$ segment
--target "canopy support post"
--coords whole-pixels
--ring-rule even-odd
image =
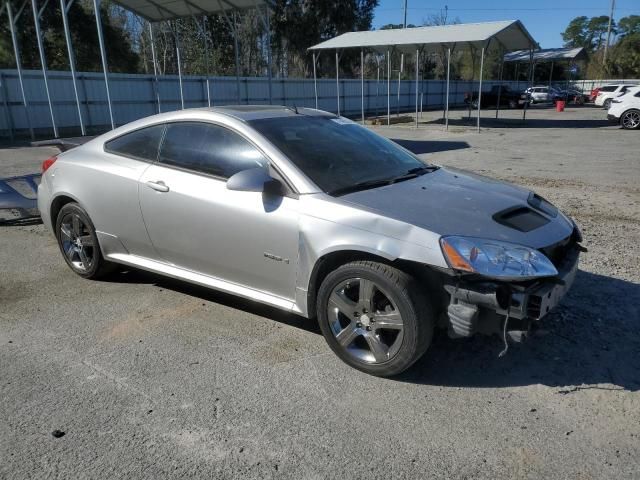
[[[503,85],[502,84],[503,77],[504,63],[504,54],[502,51],[502,58],[499,71],[499,86],[497,99],[496,106],[496,111],[495,118],[498,119],[498,118],[500,107],[501,94]]]
[[[176,45],[176,58],[177,64],[179,85],[180,97],[181,109],[184,110],[185,106],[183,88],[182,69],[181,65],[180,46],[179,34],[178,29],[178,25],[176,21],[175,37]]]
[[[364,103],[364,52],[362,48],[360,54],[361,60],[361,111],[362,123],[364,126],[365,122]]]
[[[446,89],[445,122],[445,128],[448,132],[449,118],[449,104],[450,82],[450,68],[451,50],[450,46],[447,50],[447,78]]]
[[[44,4],[41,9],[38,9],[36,0],[31,0],[35,29],[37,43],[43,76],[45,91],[47,98],[54,137],[57,138],[59,137],[54,115],[49,86],[46,59],[42,38],[42,33],[40,29],[40,21],[44,8],[48,5],[48,0],[45,0]]]
[[[207,23],[207,16],[203,16],[203,22],[202,31],[204,39],[205,53],[205,76],[206,74],[205,83],[207,91],[207,103],[208,107],[211,107],[210,82],[210,57],[209,52],[208,31],[206,27]]]
[[[108,77],[108,71],[107,60],[104,42],[100,10],[100,0],[93,0],[94,11],[96,20],[96,23],[103,70],[109,115],[112,129],[115,129],[115,125],[112,106]]]
[[[77,109],[82,137],[86,135],[86,131],[83,119],[77,84],[75,64],[75,60],[68,22],[68,11],[73,3],[74,0],[70,0],[67,4],[67,0],[60,0],[61,11],[63,22],[63,26],[65,37],[72,80]]]
[[[478,96],[477,119],[477,131],[479,134],[480,130],[481,105],[482,90],[483,71],[485,51],[485,47],[482,47],[481,54],[480,76],[479,79]]]
[[[376,88],[376,100],[375,104],[376,116],[377,118],[379,115],[379,94],[380,72],[380,59],[377,53],[376,56],[377,69]]]
[[[337,115],[340,116],[340,94],[339,73],[339,53],[337,49],[336,50],[335,54],[336,70],[336,92],[337,98],[336,96],[337,102]]]
[[[158,78],[158,74],[156,54],[155,49],[153,32],[153,28],[151,23],[149,23],[149,30],[152,59],[154,75],[154,81],[156,92],[157,113],[161,113],[161,105],[159,89]]]
[[[400,68],[398,72],[397,96],[397,117],[399,117],[400,113],[400,109],[401,87],[401,74],[403,73],[404,61],[404,53],[401,53],[401,61]]]
[[[241,96],[240,91],[240,75],[239,52],[239,48],[237,26],[237,14],[235,10],[233,13],[233,28],[234,46],[236,77],[237,99],[239,105]]]
[[[270,21],[268,7],[265,7],[265,13],[260,9],[256,2],[256,9],[261,20],[266,33],[267,51],[267,70],[268,82],[269,100],[269,104],[273,104],[272,95],[272,59],[271,42]]]
[[[534,69],[533,64],[533,46],[529,49],[529,53],[530,61],[529,59],[528,83],[529,87],[527,88],[532,88],[533,76],[532,74]],[[523,115],[522,120],[525,121],[526,119],[526,115],[528,106],[531,101],[532,97],[532,92],[530,92],[526,95],[523,111]]]
[[[391,66],[391,56],[389,48],[387,51],[387,126],[391,125],[390,124],[390,88]]]
[[[416,76],[415,79],[415,125],[418,129],[418,115],[419,109],[418,111],[419,101],[419,64],[420,50],[416,48],[416,53],[415,64],[416,62],[415,71]]]
[[[552,83],[552,78],[554,65],[554,61],[552,61],[551,64],[549,79],[548,86],[550,90]]]
[[[22,13],[27,3],[27,0],[25,0],[15,16],[12,13],[10,0],[5,3],[9,21],[9,25],[14,52],[22,99],[31,139],[35,139],[34,131],[32,126],[28,104],[26,97],[22,72],[20,51],[15,30],[16,24]]]
[[[317,58],[315,52],[312,52],[313,68],[314,87],[315,101],[315,109],[318,109],[318,98],[317,77],[316,68]]]

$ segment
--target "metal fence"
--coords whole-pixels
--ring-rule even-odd
[[[44,84],[41,71],[23,71],[27,109],[23,105],[17,72],[13,70],[0,70],[0,138],[28,137],[30,123],[37,137],[50,138],[53,133]],[[157,85],[153,75],[115,74],[109,76],[112,103],[116,126],[150,115],[182,108],[178,76],[168,75],[158,77]],[[238,91],[235,77],[209,77],[209,96],[207,93],[207,78],[203,76],[183,76],[183,95],[185,108],[208,106],[209,97],[212,105],[238,104],[238,97],[241,104],[265,104],[269,102],[267,78],[249,77],[241,78]],[[111,129],[103,73],[79,73],[78,80],[81,110],[88,133],[98,133]],[[80,134],[78,111],[74,96],[70,72],[49,71],[49,84],[55,120],[62,137]],[[273,104],[315,108],[314,79],[273,79]],[[387,109],[387,80],[366,79],[364,83],[364,106],[366,115],[384,115]],[[391,113],[416,111],[416,86],[413,80],[399,81],[391,79]],[[340,98],[341,114],[359,118],[361,110],[361,79],[340,79]],[[419,108],[426,110],[443,108],[445,100],[446,82],[438,80],[422,80],[419,85],[418,98]],[[318,80],[318,109],[336,112],[336,79],[323,78]],[[450,88],[450,106],[463,106],[464,93],[478,89],[478,81],[452,81]],[[493,84],[508,84],[515,89],[523,89],[527,86],[524,81],[483,81],[483,90],[489,90]],[[610,81],[574,81],[574,86],[587,90]],[[628,83],[640,83],[635,80],[624,80]]]

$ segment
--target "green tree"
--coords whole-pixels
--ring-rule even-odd
[[[625,37],[629,35],[640,33],[640,15],[631,15],[626,17],[621,18],[618,23],[618,32],[621,37]]]
[[[90,1],[76,1],[69,10],[68,15],[77,68],[81,71],[99,71],[102,67],[99,52],[97,48],[97,33],[94,14]],[[138,56],[133,50],[130,37],[127,32],[125,22],[126,17],[120,8],[106,2],[102,6],[103,29],[110,70],[116,72],[138,72]],[[45,9],[40,23],[48,67],[52,70],[65,70],[69,68],[60,7],[58,2],[50,2]],[[35,26],[30,4],[28,4],[18,21],[16,32],[21,54],[22,66],[26,69],[40,69],[40,62],[35,33]],[[0,24],[0,68],[15,68],[15,61],[9,29],[5,18]],[[14,1],[13,8],[14,14],[19,6]]]
[[[587,29],[589,21],[588,17],[584,16],[580,16],[573,19],[562,34],[565,46],[574,48],[581,47],[588,49],[591,49],[591,40],[588,36]]]

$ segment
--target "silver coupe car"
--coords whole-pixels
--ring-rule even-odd
[[[435,327],[446,327],[452,337],[467,337],[477,333],[498,333],[505,342],[522,339],[531,327],[554,307],[569,288],[577,270],[581,233],[573,221],[537,194],[517,186],[427,163],[397,144],[343,117],[312,109],[264,106],[227,107],[177,111],[148,117],[116,129],[44,162],[37,203],[45,225],[53,231],[67,265],[81,277],[96,278],[122,265],[147,270],[258,301],[317,320],[330,348],[347,364],[374,375],[391,376],[406,370],[427,350]]]

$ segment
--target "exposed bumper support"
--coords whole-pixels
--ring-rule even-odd
[[[449,333],[452,338],[472,336],[476,333],[500,333],[508,310],[510,320],[509,325],[510,336],[516,340],[523,340],[532,322],[540,320],[552,310],[562,299],[573,283],[578,266],[579,252],[577,247],[571,249],[560,267],[558,277],[543,280],[527,286],[516,284],[490,282],[462,282],[458,284],[445,285],[445,289],[450,295],[450,302],[447,309]]]

